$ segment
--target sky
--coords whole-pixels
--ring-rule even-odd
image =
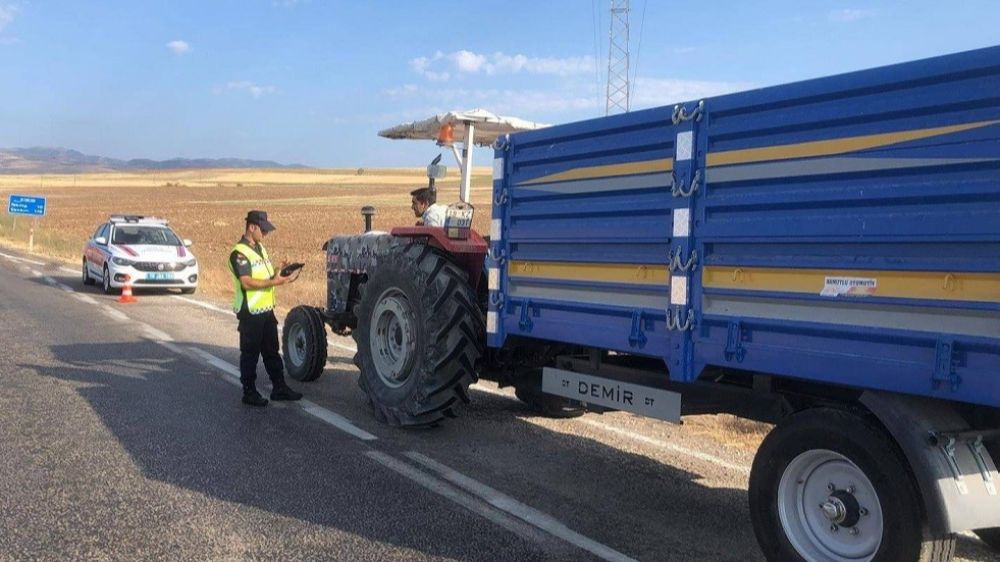
[[[58,146],[115,158],[252,158],[322,167],[383,167],[424,165],[440,151],[431,141],[392,141],[377,136],[378,130],[449,110],[478,108],[555,125],[604,115],[610,0],[478,0],[473,2],[348,0],[162,0],[158,1],[0,0],[0,147]],[[1000,44],[1000,0],[966,0],[944,4],[937,0],[881,1],[765,0],[630,0],[632,109],[644,108]],[[488,164],[489,151],[477,150],[476,164]]]

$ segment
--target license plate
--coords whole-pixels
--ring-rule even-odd
[[[474,214],[474,208],[470,205],[462,203],[456,203],[449,206],[446,211],[445,220],[445,228],[454,228],[465,229],[471,227]]]
[[[170,273],[146,273],[146,280],[169,280],[173,278],[173,275]]]
[[[545,367],[543,371],[543,392],[590,404],[594,404],[617,410],[621,410],[676,423],[680,422],[681,394],[655,388],[598,377],[555,368]]]

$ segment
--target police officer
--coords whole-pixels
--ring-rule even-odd
[[[268,402],[256,389],[256,370],[259,356],[263,356],[263,361],[273,387],[270,397],[274,400],[299,400],[303,395],[289,388],[284,380],[283,363],[279,351],[277,320],[273,311],[275,304],[275,286],[296,281],[299,271],[283,277],[273,266],[261,240],[276,227],[268,221],[266,211],[253,210],[247,214],[245,233],[232,250],[229,259],[229,266],[234,282],[234,296],[233,309],[239,321],[240,345],[240,368],[243,391],[242,403],[263,408]],[[281,269],[288,263],[282,262]]]

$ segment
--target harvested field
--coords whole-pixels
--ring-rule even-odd
[[[75,265],[80,261],[82,245],[100,223],[113,213],[147,214],[167,218],[181,237],[192,239],[201,268],[200,292],[228,301],[232,287],[226,263],[229,250],[243,232],[243,219],[249,209],[265,209],[278,230],[268,236],[267,247],[276,260],[302,261],[307,264],[298,282],[279,290],[279,301],[283,310],[300,303],[323,304],[325,289],[323,243],[333,235],[357,233],[364,229],[359,208],[370,203],[377,207],[376,229],[413,224],[409,191],[427,184],[423,168],[376,170],[198,170],[58,175],[0,175],[0,194],[6,202],[8,194],[40,195],[47,197],[47,216],[38,220],[35,235],[35,253],[50,255]],[[481,232],[489,227],[491,181],[489,168],[476,169],[473,178],[473,203],[477,205],[475,227]],[[31,219],[3,214],[0,220],[0,240],[9,245],[26,248]],[[438,182],[440,202],[458,200],[458,176],[454,174]]]

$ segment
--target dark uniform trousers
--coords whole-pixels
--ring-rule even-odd
[[[264,365],[274,388],[284,385],[283,364],[279,351],[279,344],[276,318],[272,310],[259,314],[245,314],[239,321],[238,329],[240,334],[240,378],[243,388],[247,390],[254,388],[256,379],[256,369],[259,357],[263,356]]]

